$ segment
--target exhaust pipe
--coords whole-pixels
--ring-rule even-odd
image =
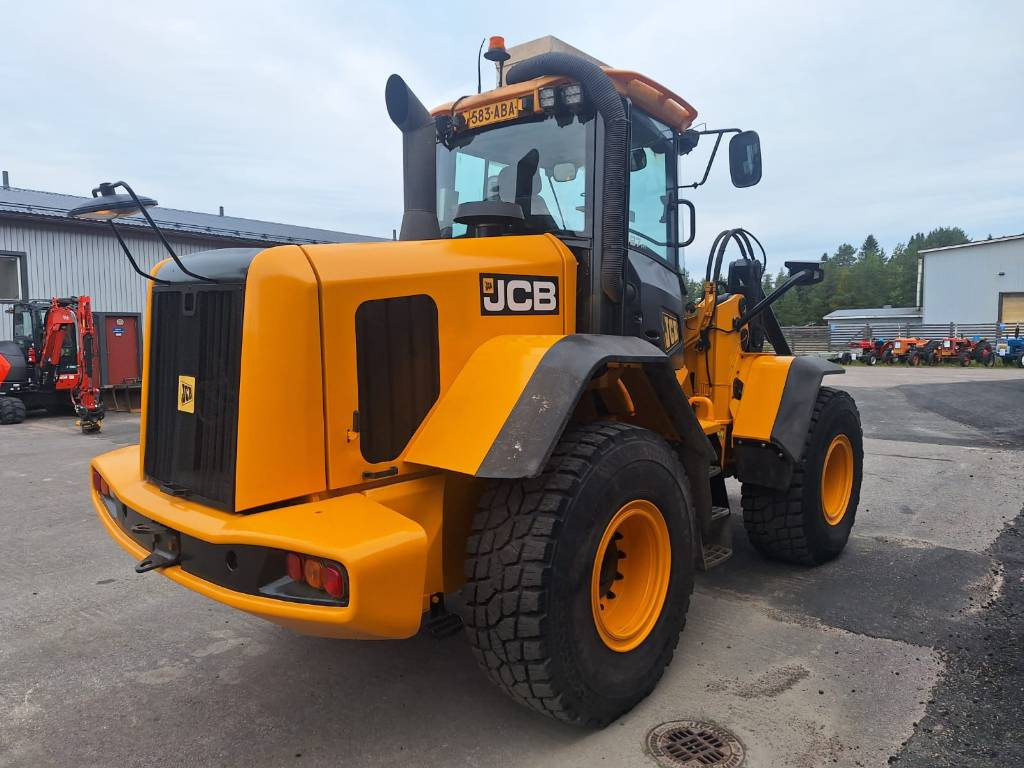
[[[437,216],[436,171],[436,129],[434,119],[400,76],[393,74],[388,79],[385,91],[385,98],[389,117],[403,133],[403,167],[404,209],[399,238],[403,240],[420,240],[439,239],[440,232]]]

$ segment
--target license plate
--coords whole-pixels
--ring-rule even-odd
[[[522,98],[514,98],[461,112],[462,117],[468,129],[474,129],[500,122],[517,119],[523,109]]]

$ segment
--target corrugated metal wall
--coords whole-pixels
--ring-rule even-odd
[[[28,298],[46,299],[52,296],[90,295],[95,312],[145,313],[146,281],[133,271],[113,235],[98,228],[94,230],[7,220],[0,220],[0,251],[23,253],[28,285]],[[141,267],[147,271],[167,255],[156,238],[140,236],[123,227],[122,234]],[[168,239],[179,255],[227,246],[222,240],[181,239],[168,232]],[[12,328],[11,316],[0,312],[0,340],[10,340]],[[0,303],[0,310],[8,309],[9,304]]]
[[[924,254],[923,295],[924,322],[933,324],[953,321],[976,323],[993,323],[998,320],[999,292],[1024,292],[1024,239],[998,241],[983,241],[970,246],[953,248]]]

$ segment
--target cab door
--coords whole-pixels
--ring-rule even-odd
[[[680,280],[677,207],[671,203],[676,183],[677,164],[673,130],[635,108],[630,110],[629,196],[624,333],[644,338],[670,354],[681,352],[681,325],[685,301]]]

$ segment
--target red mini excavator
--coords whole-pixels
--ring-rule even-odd
[[[85,296],[16,302],[7,311],[13,315],[13,341],[0,341],[0,424],[20,423],[28,409],[44,407],[52,411],[70,404],[78,418],[83,433],[98,432],[105,412],[99,390],[93,383],[92,372],[96,349],[95,331],[90,298]]]

